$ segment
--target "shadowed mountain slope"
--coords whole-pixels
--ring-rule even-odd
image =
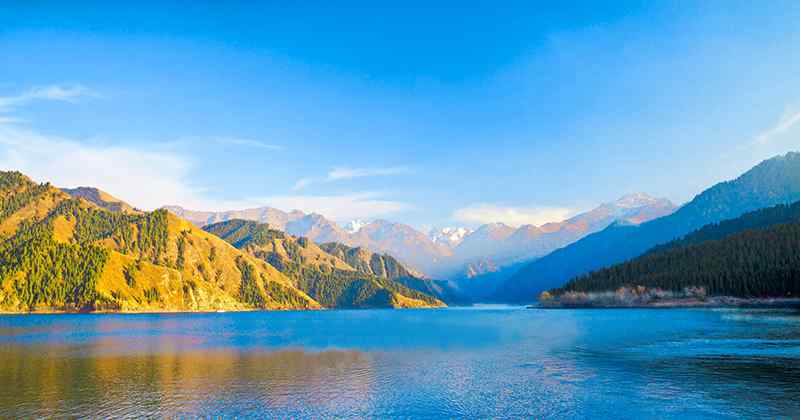
[[[525,266],[503,284],[495,295],[498,300],[513,302],[525,302],[534,300],[541,291],[560,287],[573,277],[636,257],[656,245],[670,241],[707,224],[737,217],[747,212],[766,207],[797,201],[800,197],[800,153],[790,153],[764,161],[734,180],[720,183],[704,191],[688,203],[670,215],[636,226],[618,223],[558,250]]]
[[[748,213],[738,218],[708,225],[681,238],[656,247],[645,254],[632,260],[593,272],[570,281],[562,288],[551,291],[552,295],[557,296],[567,292],[597,292],[614,291],[621,287],[632,288],[642,286],[648,289],[658,289],[678,293],[691,288],[704,288],[709,295],[744,297],[791,297],[800,294],[800,226],[800,201],[790,206],[781,205]]]

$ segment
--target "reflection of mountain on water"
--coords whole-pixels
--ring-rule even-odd
[[[233,349],[221,349],[142,354],[104,354],[84,355],[86,349],[50,345],[46,346],[0,346],[0,384],[17,383],[15,388],[4,387],[0,392],[0,417],[19,418],[48,417],[118,417],[134,415],[140,417],[212,416],[219,414],[245,416],[312,417],[333,413],[336,417],[348,417],[365,412],[373,386],[372,362],[366,354],[354,351],[339,351],[307,352],[299,350],[264,351],[256,350],[243,352]]]

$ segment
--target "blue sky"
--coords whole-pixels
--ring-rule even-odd
[[[384,218],[421,227],[476,224],[493,221],[542,224],[637,190],[683,202],[713,183],[734,177],[762,159],[800,147],[800,3],[793,1],[574,2],[570,5],[540,2],[441,2],[436,8],[419,1],[388,8],[372,2],[227,3],[223,5],[200,2],[115,4],[10,1],[0,7],[0,165],[63,186],[94,185],[145,209],[173,203],[200,209],[223,209],[266,205],[320,212],[338,220]]]

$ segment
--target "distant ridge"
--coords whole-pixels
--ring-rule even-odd
[[[589,211],[581,213],[561,222],[548,223],[541,226],[523,225],[516,229],[500,223],[483,225],[471,234],[466,236],[458,247],[454,249],[454,273],[451,282],[460,292],[463,299],[482,302],[495,300],[494,291],[517,272],[524,264],[580,239],[587,235],[601,230],[614,223],[622,223],[634,225],[675,212],[676,206],[665,198],[656,198],[644,193],[626,194],[614,201],[602,204]]]
[[[269,207],[262,207],[236,211],[213,212],[193,211],[177,206],[165,206],[167,210],[200,226],[235,219],[254,221],[295,236],[308,238],[319,244],[331,242],[368,249],[372,252],[389,254],[418,275],[436,278],[449,278],[474,277],[544,255],[587,234],[602,229],[618,219],[634,224],[673,212],[675,207],[671,202],[640,193],[623,196],[615,202],[604,204],[591,211],[581,214],[562,222],[547,224],[539,227],[530,225],[515,228],[499,223],[484,225],[473,231],[463,228],[436,230],[427,235],[407,225],[380,219],[368,222],[356,220],[342,226],[317,213],[307,214],[297,210],[286,212]]]
[[[407,225],[383,220],[375,220],[371,222],[362,222],[357,224],[358,229],[352,228],[348,231],[337,223],[319,214],[313,213],[307,214],[297,210],[286,212],[269,207],[262,207],[238,211],[208,212],[187,210],[177,206],[164,206],[167,210],[181,217],[186,218],[199,226],[235,219],[247,220],[267,224],[273,229],[280,230],[294,236],[307,238],[319,244],[334,242],[353,247],[361,247],[377,253],[386,253],[394,257],[414,271],[429,274],[445,258],[451,254],[448,247],[435,243],[426,235]]]
[[[592,210],[582,213],[560,222],[547,223],[541,226],[525,225],[515,229],[501,223],[485,224],[466,236],[454,250],[454,259],[466,265],[463,272],[479,275],[485,273],[478,268],[479,265],[500,268],[546,255],[556,249],[578,240],[584,236],[601,230],[616,222],[637,224],[670,214],[677,208],[668,199],[652,197],[644,193],[636,193],[623,196],[615,201],[602,204]]]
[[[140,214],[141,212],[125,202],[116,198],[101,190],[93,187],[78,187],[76,188],[61,188],[61,190],[75,198],[82,198],[98,206],[111,211],[115,211],[130,214]]]
[[[287,223],[300,219],[306,216],[303,212],[297,211],[286,212],[269,207],[263,207],[240,210],[225,211],[219,212],[189,210],[179,206],[172,205],[164,206],[168,211],[201,227],[206,225],[234,219],[250,220],[268,224],[275,229],[285,230]]]

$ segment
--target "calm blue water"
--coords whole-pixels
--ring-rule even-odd
[[[790,311],[704,310],[528,310],[519,308],[481,309],[339,311],[153,315],[44,315],[0,316],[0,417],[176,417],[396,417],[453,418],[476,417],[597,418],[800,417],[800,315]]]

